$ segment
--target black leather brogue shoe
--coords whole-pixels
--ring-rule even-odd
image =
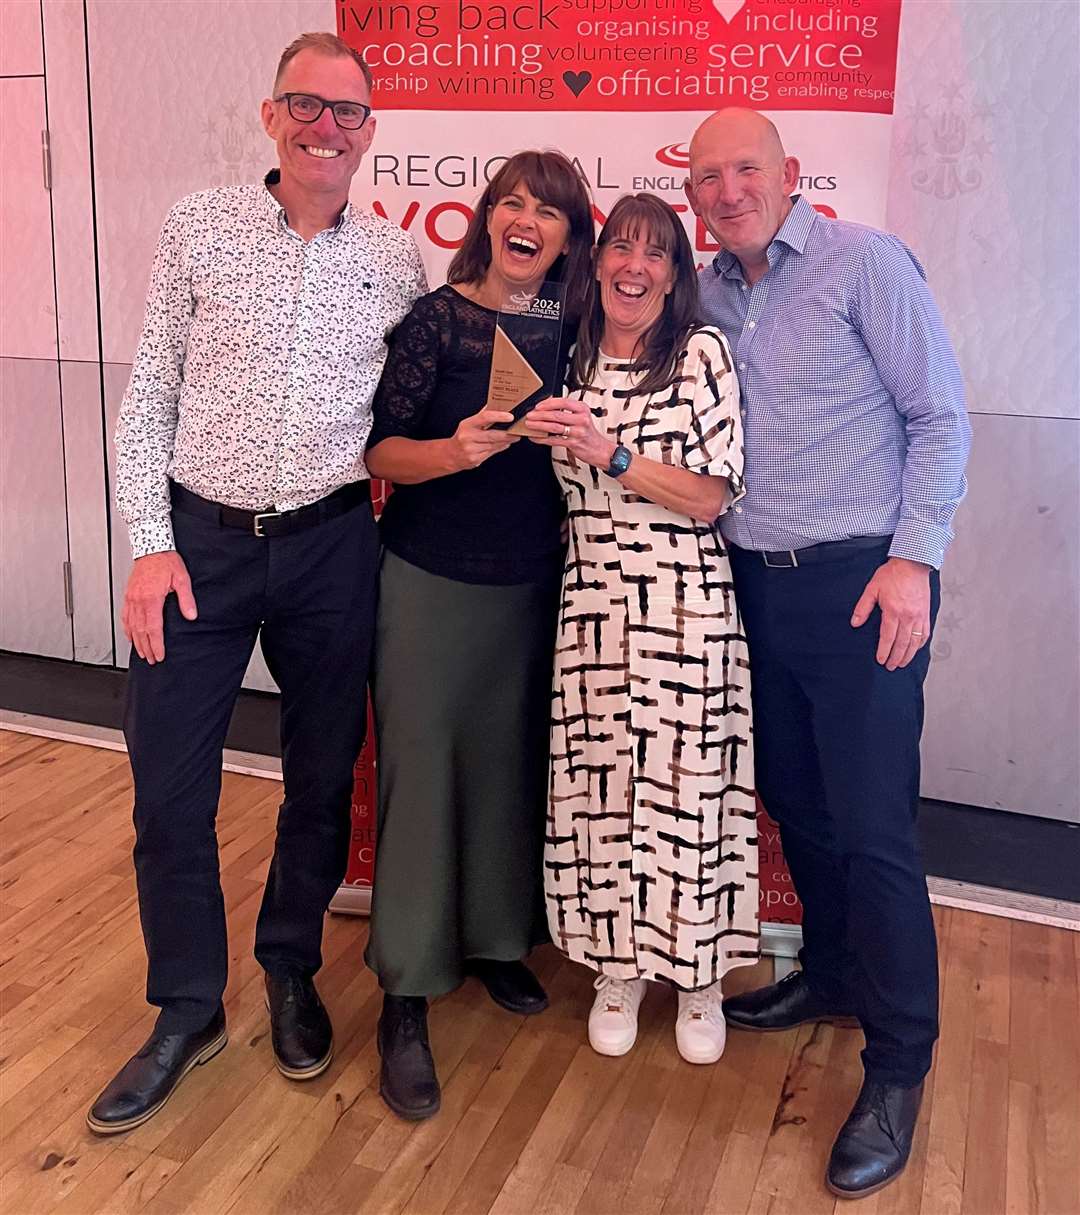
[[[467,972],[477,977],[484,985],[493,1001],[509,1012],[524,1015],[533,1015],[544,1011],[549,1005],[547,994],[537,979],[523,962],[472,958],[465,963]]]
[[[725,999],[721,1008],[730,1026],[757,1031],[783,1031],[808,1023],[823,1021],[845,1026],[857,1026],[858,1022],[852,1012],[834,1006],[820,998],[814,991],[801,971],[794,971],[777,983]]]
[[[832,1149],[826,1176],[827,1187],[839,1197],[856,1199],[869,1195],[881,1189],[899,1176],[908,1162],[922,1097],[923,1084],[906,1088],[899,1085],[877,1082],[867,1078],[852,1110],[840,1131]]]
[[[140,1050],[121,1069],[93,1104],[87,1116],[87,1124],[94,1133],[105,1135],[128,1131],[147,1121],[161,1109],[183,1079],[194,1067],[206,1063],[227,1044],[224,1010],[220,1007],[211,1022],[196,1033],[161,1033],[155,1030]]]
[[[386,994],[378,1026],[377,1043],[381,1057],[380,1094],[391,1110],[401,1118],[412,1121],[423,1120],[437,1113],[441,1104],[441,1093],[429,1044],[427,1020],[427,1000],[423,997],[401,997]]]
[[[329,1016],[311,979],[292,976],[277,976],[267,973],[265,979],[267,1006],[270,1014],[272,1046],[276,1064],[280,1072],[288,1078],[299,1081],[311,1079],[323,1073],[329,1066],[333,1057],[333,1032]]]

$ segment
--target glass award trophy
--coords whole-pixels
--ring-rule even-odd
[[[525,416],[540,400],[561,393],[564,368],[561,360],[563,323],[565,307],[565,285],[557,282],[544,282],[535,294],[518,292],[508,295],[497,314],[486,408],[514,413],[514,422],[496,423],[493,428],[504,429],[514,434],[526,434]]]

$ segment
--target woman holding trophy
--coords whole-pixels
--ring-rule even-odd
[[[557,640],[545,878],[550,934],[561,951],[599,972],[587,1032],[599,1053],[621,1056],[635,1043],[638,1009],[650,978],[678,988],[677,1047],[688,1062],[711,1063],[725,1046],[720,984],[726,970],[758,959],[757,855],[748,658],[726,552],[714,520],[742,495],[742,444],[738,387],[730,351],[721,332],[697,324],[698,295],[692,250],[677,214],[662,199],[641,194],[617,201],[597,241],[595,276],[573,359],[568,398],[544,401],[527,416],[530,429],[553,449],[555,467],[567,499],[570,535]]]
[[[373,666],[379,785],[377,870],[367,959],[385,993],[378,1033],[382,1098],[402,1118],[424,1119],[439,1109],[440,1090],[428,1041],[427,998],[455,989],[468,973],[478,975],[498,1004],[520,1014],[543,1011],[547,995],[521,960],[547,934],[544,920],[542,868],[553,643],[563,559],[561,496],[548,451],[505,430],[514,414],[488,406],[495,341],[503,339],[500,314],[511,299],[527,306],[552,281],[565,285],[564,312],[576,319],[588,281],[594,230],[590,199],[578,170],[558,152],[523,152],[504,164],[484,191],[444,286],[420,298],[395,331],[374,405],[375,420],[365,459],[371,474],[395,485],[382,517],[383,560]]]

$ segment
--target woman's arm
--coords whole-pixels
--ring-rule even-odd
[[[730,484],[726,478],[668,465],[635,455],[628,470],[617,479],[633,492],[672,510],[710,524],[727,508],[731,501]]]
[[[495,422],[514,420],[510,413],[485,410],[462,420],[451,437],[436,439],[416,439],[439,385],[442,337],[451,322],[447,303],[435,294],[418,300],[389,338],[387,360],[373,400],[373,425],[364,461],[371,476],[401,484],[416,484],[474,467],[516,441],[516,437],[490,428]]]
[[[744,493],[742,474],[743,462],[739,388],[727,342],[718,330],[704,327],[688,337],[685,366],[692,373],[689,427],[683,445],[681,465],[671,465],[634,453],[628,470],[618,478],[629,490],[675,512],[710,524]],[[550,398],[527,414],[527,424],[539,433],[535,440],[545,445],[565,447],[572,455],[606,473],[617,444],[598,430],[587,404],[579,400]]]
[[[692,471],[634,454],[629,469],[617,479],[631,491],[677,513],[710,523],[725,510],[731,499],[730,485],[726,478]],[[527,425],[538,432],[533,441],[551,447],[564,447],[579,460],[606,473],[617,445],[597,429],[587,405],[582,401],[566,398],[549,398],[527,414]]]
[[[511,446],[519,438],[504,431],[489,429],[495,422],[512,422],[513,414],[501,411],[483,410],[461,421],[452,437],[445,439],[418,440],[401,436],[387,436],[366,452],[365,462],[371,476],[401,484],[416,484],[478,466],[491,456]]]

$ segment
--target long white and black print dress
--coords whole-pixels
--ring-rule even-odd
[[[719,528],[673,512],[626,490],[619,482],[555,447],[555,466],[568,501],[570,532],[555,663],[545,884],[552,940],[570,957],[615,978],[657,978],[689,990],[711,985],[730,968],[758,960],[757,851],[748,655]],[[593,384],[572,394],[588,402],[598,427],[636,455],[727,479],[741,498],[743,457],[738,386],[726,340],[715,328],[701,328],[688,337],[671,387],[648,396],[636,392],[628,365],[601,356]]]

